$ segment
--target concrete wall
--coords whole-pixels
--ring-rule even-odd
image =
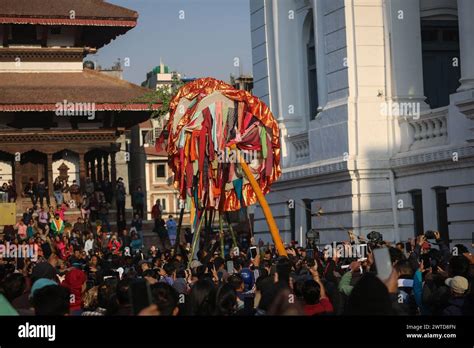
[[[413,212],[409,190],[421,189],[423,194],[425,229],[437,229],[437,214],[433,186],[447,186],[449,233],[454,242],[469,243],[474,225],[474,150],[471,144],[473,123],[456,106],[474,99],[472,91],[452,94],[450,106],[443,110],[432,110],[424,103],[421,51],[420,17],[442,19],[456,19],[455,6],[444,1],[423,0],[419,3],[400,0],[363,0],[265,1],[251,1],[251,19],[255,85],[254,94],[268,102],[272,111],[279,121],[282,134],[283,174],[267,197],[284,240],[288,242],[290,237],[290,222],[287,203],[288,199],[296,199],[296,238],[307,230],[302,198],[313,199],[312,212],[322,206],[323,216],[313,218],[313,226],[321,231],[321,244],[347,238],[346,228],[365,235],[372,230],[381,231],[387,240],[398,241],[413,237]],[[314,19],[318,81],[318,100],[321,108],[316,119],[309,121],[305,59],[301,54],[304,50],[305,21],[312,10]],[[381,106],[400,100],[416,101],[421,107],[421,121],[397,117],[381,112]],[[270,239],[263,215],[258,205],[255,210],[255,230],[257,238]],[[438,129],[428,129],[414,138],[413,129],[426,127],[432,121],[447,126],[447,137],[437,139]],[[298,100],[294,115],[286,112],[290,100]],[[293,22],[283,20],[292,9],[296,12]],[[454,153],[459,154],[459,160],[451,160]],[[401,20],[398,16],[400,9],[404,15]],[[397,207],[400,200],[404,203],[402,208]]]
[[[447,187],[447,195],[449,230],[449,235],[454,243],[464,243],[469,244],[472,238],[471,234],[474,230],[474,159],[470,158],[454,164],[447,162],[442,164],[438,164],[437,169],[441,167],[443,170],[425,173],[400,169],[397,173],[396,187],[397,191],[397,199],[401,199],[404,203],[404,209],[399,209],[400,236],[402,240],[413,237],[413,219],[411,197],[409,191],[417,189],[422,190],[423,206],[423,221],[425,230],[438,230],[437,218],[436,197],[434,188],[439,187]]]
[[[321,243],[326,243],[347,238],[347,234],[344,229],[352,225],[351,180],[346,173],[335,172],[330,175],[315,176],[309,175],[296,180],[280,181],[274,185],[272,194],[266,195],[284,243],[289,243],[291,239],[291,227],[287,200],[291,199],[295,200],[295,238],[302,246],[306,241],[305,233],[310,228],[306,224],[306,208],[302,199],[312,199],[311,212],[316,213],[321,206],[326,214],[320,217],[312,216],[312,227],[320,231]],[[266,242],[271,241],[266,221],[263,216],[261,209],[257,204],[255,211],[255,237],[257,242],[260,238]]]

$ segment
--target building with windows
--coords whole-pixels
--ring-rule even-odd
[[[380,231],[386,240],[405,241],[427,230],[439,230],[443,238],[470,245],[474,228],[474,32],[474,0],[256,0],[251,2],[251,24],[253,55],[254,94],[266,102],[280,123],[282,143],[283,174],[267,197],[285,242],[295,238],[305,245],[305,234],[311,227],[320,230],[320,244],[347,239],[348,228],[364,236],[372,230]],[[257,206],[255,213],[255,231],[257,238],[270,239],[262,212]],[[291,216],[289,205],[296,207]]]
[[[161,132],[166,118],[164,119],[158,119],[152,118],[148,120],[144,121],[132,128],[131,135],[131,168],[130,172],[131,178],[131,189],[134,190],[139,186],[141,186],[146,195],[145,209],[147,213],[146,219],[151,220],[151,210],[156,201],[159,200],[165,217],[171,214],[177,217],[180,212],[180,202],[178,196],[178,192],[172,185],[172,174],[168,167],[168,155],[166,151],[158,151],[155,147],[155,141]],[[183,77],[181,74],[172,71],[169,67],[162,62],[147,74],[147,78],[141,85],[154,90],[167,86],[171,88],[172,84],[179,80],[185,83],[195,79]],[[185,205],[185,213],[183,217],[183,224],[189,225],[189,212]]]
[[[249,92],[252,93],[253,87],[253,76],[249,75],[240,74],[239,76],[235,77],[232,74],[230,77],[230,84],[235,88],[240,90],[244,90]]]
[[[0,184],[11,179],[15,180],[20,199],[25,184],[32,178],[37,182],[44,177],[52,195],[53,179],[60,176],[71,184],[73,179],[83,185],[87,176],[95,182],[107,179],[114,183],[121,176],[128,186],[129,149],[127,143],[128,129],[150,117],[150,104],[137,102],[149,90],[114,77],[83,67],[83,59],[136,26],[138,14],[134,11],[99,0],[0,0]]]
[[[155,67],[151,71],[147,73],[147,78],[142,84],[143,87],[147,87],[151,89],[157,89],[161,86],[169,86],[173,83],[173,79],[175,76],[177,77],[176,73],[172,72],[167,65],[160,61],[160,65]]]
[[[178,191],[173,188],[171,179],[172,175],[168,167],[168,155],[165,150],[159,151],[155,148],[155,141],[162,129],[162,121],[155,119],[150,119],[141,123],[133,128],[131,134],[131,175],[131,189],[135,190],[139,185],[146,194],[146,219],[151,220],[151,210],[156,201],[159,200],[164,214],[178,216],[180,211],[179,206]],[[187,210],[184,219],[186,224],[189,217]]]
[[[146,80],[142,84],[142,86],[155,90],[159,89],[161,87],[166,86],[170,87],[176,81],[180,81],[186,83],[196,80],[194,79],[196,78],[188,77],[170,69],[170,67],[166,65],[160,59],[160,64],[147,73]]]

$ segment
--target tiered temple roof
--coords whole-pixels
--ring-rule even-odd
[[[113,110],[127,110],[132,111],[149,110],[151,106],[140,98],[147,94],[150,90],[123,80],[111,77],[94,70],[85,69],[81,72],[61,73],[34,73],[30,74],[20,73],[0,73],[0,111],[56,111],[56,103],[66,100],[73,103],[95,103],[96,111]]]
[[[138,15],[137,11],[130,10],[116,5],[110,4],[102,0],[63,0],[59,1],[55,0],[0,0],[0,23],[9,24],[29,24],[52,25],[111,26],[119,26],[134,27],[137,21]]]

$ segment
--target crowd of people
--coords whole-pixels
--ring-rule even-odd
[[[0,254],[0,313],[15,315],[216,315],[464,315],[473,314],[474,302],[473,280],[474,258],[464,245],[455,245],[452,250],[438,232],[419,236],[408,243],[393,244],[383,240],[380,233],[372,232],[365,238],[350,232],[345,245],[368,245],[365,257],[346,257],[325,247],[310,245],[303,247],[294,242],[286,246],[287,256],[279,256],[274,246],[261,241],[257,243],[245,233],[237,236],[211,229],[202,234],[196,250],[192,250],[193,235],[189,228],[180,228],[171,214],[165,220],[158,200],[151,210],[157,243],[145,249],[143,233],[144,195],[139,186],[132,194],[133,218],[128,224],[125,215],[126,190],[121,177],[114,186],[109,182],[93,183],[88,177],[82,188],[74,180],[70,186],[58,178],[53,182],[54,204],[51,204],[44,180],[36,184],[33,179],[25,186],[24,197],[31,198],[32,207],[28,208],[16,226],[5,226],[0,245],[31,246],[36,253],[30,257],[16,257]],[[379,279],[372,251],[378,248],[388,248],[393,271],[387,279]],[[134,282],[146,282],[151,294],[148,305],[137,311],[131,289]],[[116,224],[112,227],[107,214],[114,198],[117,212]],[[74,221],[68,221],[66,210],[78,208],[82,214]],[[12,191],[13,182],[2,186],[4,192]]]
[[[27,199],[31,204],[25,211],[17,224],[4,226],[0,238],[0,287],[4,289],[3,282],[4,278],[12,279],[24,274],[25,290],[31,293],[36,279],[33,275],[36,270],[46,267],[47,262],[54,260],[55,273],[57,277],[76,274],[73,268],[79,266],[83,267],[97,260],[98,268],[110,256],[124,258],[136,255],[144,249],[143,227],[144,205],[145,196],[139,185],[131,195],[133,210],[132,219],[127,223],[125,207],[126,195],[125,185],[122,178],[118,178],[115,186],[108,180],[94,182],[88,177],[81,188],[74,179],[70,184],[63,178],[57,177],[53,182],[51,199],[49,193],[49,189],[43,178],[37,182],[32,178],[22,186],[21,194],[17,195],[16,184],[10,180],[1,186],[2,202],[21,204],[18,197]],[[157,234],[158,250],[165,251],[175,244],[177,226],[171,214],[166,222],[162,217],[161,206],[158,199],[152,210],[155,225],[153,231]],[[110,223],[109,210],[115,205],[117,214],[115,224]],[[88,270],[88,284],[92,284],[93,271]],[[62,278],[51,277],[59,284],[65,284]],[[19,308],[19,313],[32,304],[30,298],[24,308]],[[189,241],[189,228],[183,235]],[[18,254],[18,250],[28,250],[29,254],[25,252]],[[100,281],[94,281],[95,287]],[[0,301],[4,304],[5,296]],[[70,218],[79,214],[78,218]]]
[[[368,251],[365,258],[340,257],[324,247],[300,247],[295,241],[286,246],[287,256],[280,256],[273,245],[240,236],[236,239],[221,231],[212,232],[198,243],[200,246],[195,253],[190,246],[193,236],[188,228],[181,233],[171,215],[165,223],[158,204],[152,209],[160,244],[144,248],[141,219],[137,211],[131,223],[113,232],[100,217],[94,225],[88,216],[79,217],[73,225],[64,222],[61,210],[55,211],[50,222],[46,209],[40,207],[37,214],[26,214],[16,230],[4,232],[4,240],[35,244],[38,251],[37,260],[1,258],[0,263],[0,312],[5,315],[72,315],[95,316],[130,315],[194,316],[331,315],[473,315],[474,298],[472,289],[474,259],[465,246],[457,245],[451,250],[437,231],[431,244],[426,235],[421,235],[406,245],[402,243],[393,245],[372,234],[367,241],[350,233],[347,244],[367,243]],[[393,269],[388,279],[379,279],[372,251],[378,248],[388,248]],[[137,312],[132,287],[137,281],[146,283],[150,293],[149,303]]]
[[[4,182],[0,188],[0,200],[3,202],[15,202],[17,197],[16,187],[15,183],[11,180],[6,181],[8,182]]]
[[[66,178],[57,177],[52,184],[52,194],[55,200],[51,202],[48,186],[43,178],[37,182],[32,178],[24,185],[20,196],[31,200],[31,205],[23,215],[22,224],[26,225],[33,219],[28,218],[34,214],[39,215],[48,214],[48,222],[58,214],[64,221],[64,212],[70,209],[80,209],[81,216],[86,221],[95,221],[100,220],[103,225],[111,232],[111,227],[109,221],[109,211],[114,204],[117,214],[116,219],[120,230],[126,226],[126,214],[125,210],[126,192],[125,186],[122,178],[118,178],[116,184],[111,183],[107,178],[101,181],[92,182],[91,178],[87,177],[82,188],[74,179],[70,185]],[[0,187],[0,196],[4,203],[8,202],[12,203],[17,202],[18,196],[15,183],[10,179]],[[140,185],[132,194],[132,204],[134,212],[138,215],[141,220],[144,216],[144,202],[145,198]],[[39,225],[46,223],[39,221]]]

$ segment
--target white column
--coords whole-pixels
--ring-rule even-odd
[[[474,89],[474,0],[458,0],[458,12],[459,34],[460,44],[461,66],[461,77],[460,81],[461,85],[457,91],[463,91],[471,89]]]
[[[122,177],[126,190],[126,209],[129,209],[131,206],[131,195],[129,181],[129,163],[130,153],[127,154],[127,149],[130,149],[127,146],[127,138],[123,133],[116,141],[120,146],[120,151],[116,155],[116,165],[115,163],[116,171],[116,178]]]
[[[323,24],[323,14],[322,2],[317,0],[313,0],[313,15],[314,27],[315,39],[316,53],[317,75],[318,104],[323,109],[327,102],[327,86],[325,60],[326,55],[323,31],[324,31]]]
[[[386,3],[388,4],[391,32],[392,73],[391,75],[394,101],[405,102],[419,102],[421,110],[428,108],[425,100],[423,84],[422,45],[421,38],[420,5],[418,0],[409,1],[403,0],[391,0]]]
[[[290,135],[296,129],[302,130],[305,126],[302,124],[301,119],[303,112],[301,97],[301,81],[298,81],[298,75],[296,69],[301,69],[298,59],[299,47],[297,40],[301,40],[301,35],[298,34],[297,8],[294,1],[289,0],[283,1],[273,1],[273,14],[274,34],[275,56],[277,83],[278,106],[279,114],[275,115],[279,121],[284,121],[284,127]]]

